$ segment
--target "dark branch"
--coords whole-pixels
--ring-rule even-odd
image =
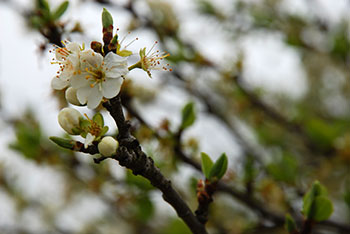
[[[139,143],[130,133],[130,123],[126,121],[123,113],[120,96],[119,95],[103,104],[104,106],[110,113],[114,119],[119,129],[118,139],[120,145],[115,156],[112,158],[118,161],[120,165],[132,170],[133,174],[142,176],[148,179],[152,185],[162,191],[164,200],[170,204],[176,211],[178,215],[187,225],[193,233],[199,234],[203,234],[207,233],[203,224],[199,222],[185,202],[173,188],[170,181],[164,177],[158,168],[154,165],[154,161],[143,152]]]

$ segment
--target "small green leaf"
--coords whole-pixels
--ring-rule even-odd
[[[297,231],[297,229],[296,224],[294,220],[291,216],[290,214],[287,214],[285,218],[285,228],[289,233],[293,233],[293,232]]]
[[[307,218],[311,218],[313,214],[313,203],[316,197],[321,196],[326,196],[327,194],[326,188],[325,187],[321,185],[319,181],[315,181],[312,186],[312,187],[305,195],[303,199],[303,207],[302,212]]]
[[[64,2],[59,5],[59,6],[54,12],[52,18],[53,16],[53,20],[56,20],[60,18],[64,13],[67,10],[69,3],[68,1],[64,1]]]
[[[192,102],[188,102],[190,103],[186,104],[182,110],[182,118],[181,129],[183,129],[187,128],[193,124],[196,118],[195,112],[194,109],[194,103]]]
[[[58,137],[50,137],[49,139],[58,145],[64,148],[69,149],[73,149],[75,145],[75,141],[70,139],[66,139]]]
[[[223,153],[220,157],[215,163],[212,167],[209,173],[209,178],[207,179],[211,179],[215,178],[218,179],[218,180],[222,178],[225,173],[227,169],[228,161],[227,157],[225,153]]]
[[[99,113],[96,113],[93,117],[93,121],[99,125],[101,127],[105,126],[104,125],[104,120],[102,114],[98,112]]]
[[[350,208],[350,191],[348,190],[346,190],[344,194],[344,200],[348,208],[349,210]]]
[[[314,200],[313,209],[313,213],[312,220],[319,222],[326,220],[330,217],[333,211],[333,207],[332,203],[327,197],[323,196],[319,196]]]
[[[103,28],[107,28],[106,29],[110,27],[112,25],[113,27],[113,19],[111,15],[106,8],[103,8],[102,17],[102,22]]]
[[[132,52],[128,50],[121,50],[123,51],[118,51],[117,54],[123,57],[127,57],[133,54],[132,53]]]
[[[38,0],[37,3],[37,8],[47,11],[50,11],[50,9],[48,1],[44,0]]]
[[[202,152],[201,154],[202,168],[203,173],[208,180],[209,178],[209,174],[212,167],[214,163],[213,162],[210,158],[206,153]]]

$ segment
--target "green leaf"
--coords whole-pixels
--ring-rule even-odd
[[[75,145],[75,141],[70,139],[66,139],[58,137],[50,137],[49,139],[58,145],[64,148],[69,149],[73,149]]]
[[[146,222],[153,216],[154,212],[155,211],[154,206],[149,196],[145,195],[138,198],[135,205],[136,205],[137,209],[137,218],[139,221]]]
[[[285,229],[290,233],[297,231],[297,229],[296,224],[294,220],[291,216],[290,214],[287,214],[285,218]]]
[[[314,201],[313,207],[313,211],[312,220],[319,222],[326,220],[330,217],[333,211],[333,207],[332,203],[327,197],[323,196],[318,196]]]
[[[346,192],[345,190],[344,196],[344,200],[349,210],[350,208],[350,192],[348,189]]]
[[[47,11],[50,11],[50,9],[48,1],[44,0],[38,0],[37,3],[37,8]]]
[[[220,157],[215,163],[212,167],[209,173],[209,178],[207,179],[214,179],[214,178],[218,179],[218,180],[222,178],[225,173],[227,169],[228,161],[227,157],[225,153],[223,153]]]
[[[182,118],[181,129],[183,129],[187,128],[193,124],[196,118],[195,112],[194,109],[194,103],[192,102],[190,102],[186,104],[182,110]]]
[[[133,174],[131,170],[127,170],[125,181],[128,185],[134,186],[140,189],[141,190],[146,191],[153,190],[154,188],[149,181],[145,178],[141,176],[137,176]]]
[[[210,158],[206,153],[202,152],[201,154],[202,168],[203,173],[208,180],[209,178],[209,174],[212,167],[214,163],[213,162]]]
[[[307,219],[315,220],[314,219],[318,208],[317,207],[315,203],[318,197],[325,197],[327,196],[327,192],[326,188],[322,185],[321,185],[319,181],[316,180],[313,184],[311,188],[305,195],[303,199],[303,207],[302,212]]]
[[[283,155],[281,159],[274,160],[273,162],[268,165],[267,166],[267,170],[272,177],[276,180],[278,181],[282,181],[288,183],[292,183],[296,180],[298,165],[297,161],[294,156],[287,155]]]
[[[188,227],[183,221],[178,218],[176,218],[167,223],[165,228],[161,228],[156,234],[190,234],[192,233]]]
[[[105,126],[104,125],[104,119],[101,113],[97,112],[99,113],[96,113],[93,117],[93,121],[99,125],[101,127]]]
[[[132,52],[128,50],[121,50],[123,51],[118,51],[117,54],[123,57],[127,57],[133,54],[132,53]]]
[[[64,1],[64,2],[60,4],[58,8],[54,11],[53,16],[52,15],[53,20],[56,20],[60,18],[64,13],[67,10],[69,3],[68,1]]]
[[[108,28],[112,25],[113,27],[113,19],[111,15],[106,8],[103,8],[102,17],[102,22],[103,28]]]

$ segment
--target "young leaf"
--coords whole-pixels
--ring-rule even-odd
[[[108,27],[112,25],[113,27],[113,19],[111,15],[106,8],[103,8],[102,17],[102,22],[103,28],[107,28],[105,29],[110,28]]]
[[[182,110],[182,118],[181,129],[183,129],[187,128],[193,124],[196,118],[195,112],[194,109],[194,103],[192,102],[188,102],[190,103],[186,104]]]
[[[214,163],[213,162],[210,158],[206,153],[202,152],[201,154],[202,168],[203,173],[208,180],[209,178],[209,174],[212,167]]]
[[[64,148],[69,149],[73,149],[75,144],[75,141],[74,140],[66,139],[58,137],[50,137],[49,139],[58,145]]]
[[[68,1],[64,1],[63,3],[59,5],[59,6],[54,12],[52,18],[53,16],[53,20],[56,20],[60,18],[64,13],[67,10],[69,3]]]
[[[44,0],[38,0],[37,3],[37,8],[38,8],[42,10],[48,11],[49,13],[50,9],[48,1]]]
[[[227,169],[228,161],[227,157],[225,153],[223,153],[220,157],[215,163],[212,167],[209,173],[209,178],[207,179],[211,179],[214,178],[218,179],[218,180],[222,178],[225,173]]]
[[[312,220],[319,222],[326,220],[330,217],[333,211],[333,207],[332,203],[327,197],[323,196],[319,196],[314,200],[313,209],[313,215]]]
[[[324,186],[321,185],[319,181],[315,181],[312,186],[312,187],[305,195],[303,199],[303,206],[302,213],[308,218],[312,218],[313,214],[313,203],[316,197],[321,196],[326,196],[327,194],[327,192]]]
[[[285,218],[285,226],[286,230],[290,233],[292,233],[296,231],[297,231],[297,229],[296,224],[294,220],[291,216],[290,214],[287,214]]]

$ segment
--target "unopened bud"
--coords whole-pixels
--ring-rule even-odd
[[[81,106],[81,104],[78,99],[77,96],[77,90],[75,88],[71,87],[70,87],[66,90],[65,95],[65,97],[68,102],[74,105]]]
[[[90,45],[91,49],[93,50],[97,53],[103,54],[102,53],[102,44],[100,42],[96,41],[92,41]]]
[[[74,129],[78,129],[80,127],[79,124],[81,116],[80,112],[72,108],[65,108],[61,110],[58,115],[58,121],[61,127],[68,133],[72,135],[79,135],[79,133]]]
[[[101,155],[109,157],[107,156],[109,156],[113,155],[116,151],[119,145],[118,141],[114,139],[114,138],[110,136],[105,136],[98,145],[98,149]]]
[[[113,19],[111,15],[106,8],[103,8],[102,17],[102,24],[104,29],[106,29],[110,27],[111,25],[113,28]]]

